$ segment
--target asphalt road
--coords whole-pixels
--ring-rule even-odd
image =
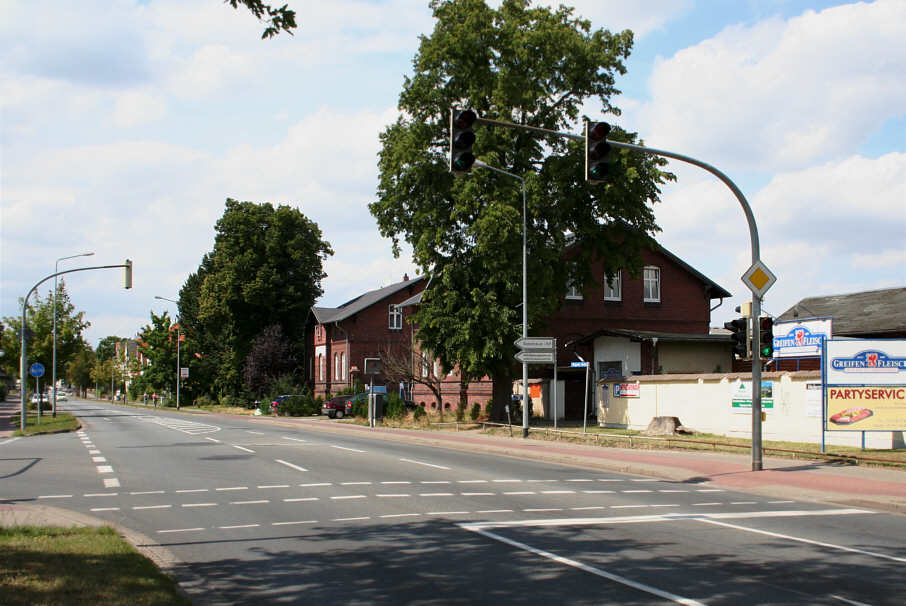
[[[253,419],[224,419],[77,401],[60,405],[82,419],[82,432],[0,442],[0,502],[32,502],[75,510],[117,523],[149,537],[150,544],[165,547],[181,561],[171,571],[197,603],[442,604],[835,604],[902,604],[906,589],[906,517],[867,510],[769,498],[685,483],[382,440],[276,427]]]

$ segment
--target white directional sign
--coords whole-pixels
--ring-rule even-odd
[[[554,344],[555,340],[554,338],[535,337],[518,338],[514,343],[516,346],[523,350],[553,350],[555,346]]]
[[[515,357],[517,361],[525,363],[555,363],[555,353],[553,350],[549,351],[532,350],[528,351],[521,351],[516,353]]]

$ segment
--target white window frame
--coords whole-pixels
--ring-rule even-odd
[[[660,268],[656,266],[645,266],[643,270],[643,302],[661,302],[661,289]],[[653,296],[649,296],[649,284],[653,284],[655,292],[654,291]],[[654,272],[654,279],[649,278],[649,272]]]
[[[321,354],[318,361],[320,381],[323,382],[326,380],[326,355]]]
[[[621,269],[617,272],[610,281],[605,279],[603,300],[607,301],[622,301],[622,290]]]
[[[389,330],[402,330],[402,310],[401,306],[394,304],[389,304]]]
[[[567,300],[583,300],[584,296],[582,292],[578,289],[578,286],[574,282],[570,281],[567,286],[567,290],[566,297]]]

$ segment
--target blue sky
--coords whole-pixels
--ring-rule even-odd
[[[117,272],[85,272],[66,281],[73,301],[92,324],[85,335],[93,345],[105,335],[132,336],[149,321],[149,311],[176,310],[153,296],[173,297],[213,244],[213,227],[227,198],[294,205],[319,225],[337,253],[327,262],[322,305],[331,306],[415,272],[407,255],[395,260],[366,208],[376,193],[378,133],[397,116],[396,102],[422,33],[430,34],[433,24],[427,0],[287,0],[301,24],[295,35],[260,41],[261,27],[247,11],[235,11],[218,0],[87,0],[77,3],[8,0],[0,5],[0,236],[0,316],[19,315],[17,300],[62,257],[93,250],[95,257],[61,262],[61,268],[120,263],[127,256],[135,262],[135,289],[123,292]],[[761,258],[779,277],[763,303],[766,310],[779,315],[800,298],[906,285],[906,44],[906,0],[886,0],[864,3],[798,1],[580,0],[572,5],[597,28],[634,30],[635,44],[616,102],[624,114],[612,120],[656,147],[695,156],[722,169],[741,186],[754,210],[761,238]],[[662,244],[735,295],[712,314],[712,325],[720,326],[749,294],[739,279],[750,263],[748,230],[739,205],[722,183],[696,168],[673,164],[680,181],[666,188],[656,210]],[[349,153],[348,142],[369,132],[371,143]]]

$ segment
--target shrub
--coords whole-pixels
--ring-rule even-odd
[[[283,400],[280,405],[280,414],[291,416],[309,416],[316,414],[320,411],[320,405],[316,404],[309,394],[289,397]]]
[[[215,405],[213,400],[208,394],[204,394],[200,396],[195,400],[195,405],[199,407],[209,407]]]
[[[427,414],[423,406],[417,406],[413,413],[413,419],[416,421],[423,419]]]
[[[240,396],[229,394],[221,397],[220,400],[220,405],[226,407],[245,407],[245,399],[240,397]]]
[[[368,398],[366,397],[355,401],[353,405],[352,413],[354,417],[368,418]]]
[[[479,403],[474,403],[471,409],[470,413],[470,417],[472,421],[477,421],[480,415],[481,411],[481,407]]]
[[[404,402],[400,397],[398,393],[391,393],[389,397],[387,398],[384,409],[384,416],[393,419],[399,419],[406,413],[406,407]]]

